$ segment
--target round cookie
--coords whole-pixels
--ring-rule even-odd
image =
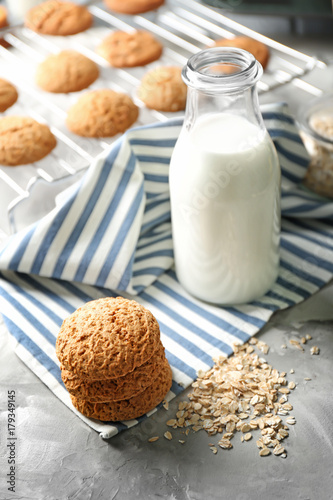
[[[71,2],[56,0],[48,0],[34,7],[27,12],[25,20],[25,25],[34,31],[39,33],[58,36],[66,36],[75,34],[87,30],[92,24],[93,20],[92,16],[86,7]]]
[[[233,47],[240,48],[246,50],[252,54],[261,64],[264,70],[268,63],[270,55],[268,47],[262,43],[256,40],[243,36],[239,36],[231,39],[220,39],[215,41],[211,47]]]
[[[104,0],[105,5],[110,9],[114,11],[119,13],[130,14],[138,14],[157,9],[159,7],[164,4],[164,0]]]
[[[78,52],[71,50],[66,50],[50,56],[38,66],[36,74],[36,81],[37,85],[47,92],[62,93],[77,92],[90,86],[99,76],[99,70],[96,64],[88,58]]]
[[[49,154],[56,145],[56,140],[54,136],[47,125],[42,124],[29,117],[14,116],[0,117],[0,165],[14,166],[32,163],[37,161]]]
[[[86,137],[111,137],[128,129],[138,118],[138,108],[134,103],[130,97],[125,94],[115,92],[109,89],[103,89],[86,93],[69,109],[66,122],[69,130],[78,135]]]
[[[4,112],[16,102],[18,98],[18,94],[16,89],[11,83],[4,79],[0,79],[0,112]]]
[[[0,6],[0,28],[3,28],[8,26],[7,15],[7,11],[5,7],[1,5]],[[4,38],[0,38],[0,45],[6,48],[10,47],[10,45]]]
[[[187,92],[187,88],[181,77],[181,68],[179,67],[169,66],[171,67],[159,67],[148,72],[142,79],[138,92],[138,96],[145,104],[149,108],[161,111],[170,112],[180,111],[185,109]]]
[[[163,367],[160,373],[152,384],[136,396],[127,400],[98,403],[93,403],[83,400],[78,399],[73,396],[71,398],[74,407],[84,415],[88,417],[104,421],[110,421],[129,420],[137,418],[145,414],[162,402],[171,387],[172,381],[172,373],[168,361],[165,359]]]
[[[121,297],[114,298],[110,297],[100,299],[88,302],[64,320],[59,332],[56,343],[56,355],[64,368],[84,379],[93,380],[121,377],[129,373],[150,359],[158,347],[160,340],[160,332],[158,322],[148,310],[133,300],[128,300]]]
[[[162,369],[165,357],[163,345],[160,343],[159,347],[148,361],[125,376],[114,379],[108,379],[92,381],[91,382],[80,378],[68,370],[62,369],[61,376],[66,388],[70,394],[77,398],[92,402],[118,401],[128,399],[134,397],[148,387],[157,377]]]
[[[0,28],[4,28],[4,27],[8,26],[7,17],[7,11],[5,7],[1,5],[0,6]]]
[[[97,48],[97,53],[109,62],[113,67],[128,67],[143,66],[153,61],[157,60],[161,56],[163,48],[161,44],[148,32],[139,30],[134,32],[129,33],[122,31],[116,31],[112,33],[102,41],[101,45]]]

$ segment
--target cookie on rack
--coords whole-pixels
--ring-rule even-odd
[[[1,5],[0,6],[0,29],[8,26],[7,15],[7,11],[5,7]],[[0,45],[6,48],[7,48],[11,45],[3,38],[0,38]]]
[[[258,41],[248,37],[242,36],[238,36],[231,39],[221,39],[215,40],[214,44],[210,47],[234,47],[246,50],[252,54],[261,64],[264,70],[266,68],[270,57],[270,53],[268,47],[262,43]]]
[[[4,27],[8,26],[7,15],[7,11],[5,7],[1,5],[0,6],[0,28],[4,28]]]
[[[65,368],[83,379],[96,380],[121,377],[131,372],[149,360],[160,346],[160,335],[159,324],[150,311],[133,300],[128,300],[121,297],[105,297],[87,303],[64,320],[58,335],[56,343],[56,353],[60,362]]]
[[[128,14],[137,14],[144,13],[149,11],[154,10],[164,4],[164,0],[104,0],[105,5],[111,10],[119,13]]]
[[[148,108],[168,112],[177,112],[185,109],[187,92],[187,88],[181,77],[181,68],[173,66],[157,67],[145,74],[138,89],[138,96],[145,104]]]
[[[99,90],[88,92],[81,96],[75,104],[69,109],[66,122],[69,130],[78,135],[85,137],[111,137],[126,130],[137,120],[139,111],[137,107],[129,96],[125,94],[116,92],[108,89]]]
[[[139,30],[133,32],[115,31],[105,38],[97,49],[97,53],[109,62],[113,67],[130,67],[143,66],[152,62],[160,58],[163,50],[163,47],[161,43],[157,41],[153,35],[146,31]]]
[[[73,396],[70,397],[75,408],[79,410],[82,414],[88,417],[104,421],[110,421],[129,420],[137,418],[145,414],[154,408],[163,401],[166,395],[170,389],[172,384],[172,373],[168,362],[165,358],[161,371],[155,380],[146,389],[135,396],[126,400],[95,403],[76,398]]]
[[[19,116],[7,116],[0,119],[0,164],[7,166],[14,166],[32,163],[42,159],[50,153],[56,145],[56,140],[54,136],[47,125],[42,124],[29,117]]]
[[[28,10],[25,20],[25,25],[34,31],[39,33],[57,36],[66,36],[76,34],[86,30],[91,27],[93,20],[92,16],[86,7],[72,2],[56,0],[48,0]]]
[[[91,60],[77,51],[71,50],[65,50],[59,53],[51,55],[47,58],[38,66],[36,74],[36,81],[37,85],[47,92],[58,93],[67,93],[80,91],[90,86],[99,76],[99,70],[97,65]]]
[[[160,373],[164,365],[165,358],[164,347],[160,341],[159,345],[151,357],[143,364],[124,376],[116,378],[108,378],[90,381],[79,377],[72,372],[62,367],[61,372],[62,379],[66,388],[71,395],[77,398],[91,402],[119,401],[131,398],[137,395],[147,388],[157,377]]]
[[[0,79],[0,112],[4,112],[16,102],[18,98],[18,93],[15,87],[8,81],[4,79]]]

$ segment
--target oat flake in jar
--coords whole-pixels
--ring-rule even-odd
[[[249,52],[234,48],[212,48],[198,53],[190,58],[182,74],[188,90],[185,120],[171,159],[169,179],[170,187],[172,226],[176,271],[179,281],[190,294],[205,301],[223,305],[245,303],[259,298],[271,288],[277,278],[279,263],[280,207],[280,168],[275,148],[263,123],[255,84],[262,75],[262,67]]]

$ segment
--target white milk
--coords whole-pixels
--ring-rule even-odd
[[[272,285],[276,279],[279,265],[280,197],[280,171],[276,153],[268,133],[240,116],[228,114],[211,114],[199,118],[190,132],[183,128],[174,150],[170,167],[170,184],[172,223],[176,271],[179,280],[187,291],[198,298],[209,302],[221,304],[232,304],[248,302],[262,296]]]

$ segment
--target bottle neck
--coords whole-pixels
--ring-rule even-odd
[[[183,70],[182,77],[188,87],[188,92],[185,116],[185,125],[188,130],[193,126],[197,119],[206,114],[228,113],[241,116],[261,129],[265,129],[259,106],[258,96],[256,88],[256,83],[262,74],[262,67],[250,53],[241,49],[227,48],[215,48],[203,51],[191,57]]]
[[[193,88],[188,88],[187,101],[185,115],[185,123],[187,130],[193,126],[197,119],[204,115],[226,113],[241,116],[247,119],[248,121],[264,130],[265,128],[259,105],[258,96],[255,87],[250,87],[241,92],[230,95],[222,94],[208,94]]]

